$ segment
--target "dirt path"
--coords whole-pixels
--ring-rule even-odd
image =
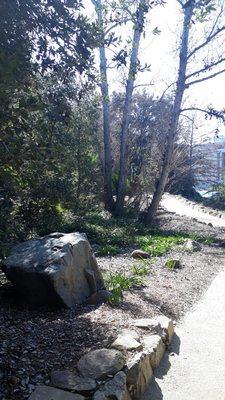
[[[176,335],[173,342],[170,354],[167,353],[160,366],[155,373],[155,378],[149,390],[145,395],[143,400],[197,400],[201,399],[208,400],[225,400],[225,340],[224,336],[225,322],[225,269],[215,279],[203,298],[198,304],[193,311],[187,314],[182,323],[176,330]]]
[[[170,212],[173,212],[181,216],[185,216],[197,219],[200,222],[207,223],[211,223],[215,227],[225,227],[225,217],[224,213],[219,213],[214,210],[200,205],[194,202],[189,201],[184,198],[180,196],[172,195],[168,193],[165,193],[161,202],[161,206],[166,210]]]

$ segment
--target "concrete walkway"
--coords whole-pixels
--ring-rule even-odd
[[[145,400],[225,400],[225,270],[223,270],[215,279],[210,287],[202,299],[190,313],[188,313],[180,325],[175,328],[176,334],[170,352],[166,354],[159,367],[155,372],[155,376],[149,389],[142,399]]]
[[[194,202],[189,201],[184,198],[180,196],[172,195],[168,193],[165,193],[161,201],[161,206],[169,212],[173,212],[179,215],[194,218],[201,222],[208,223],[212,223],[214,227],[225,227],[225,223],[224,212],[222,218],[202,211],[200,205]],[[212,212],[215,210],[211,210]]]

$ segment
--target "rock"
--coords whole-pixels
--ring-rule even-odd
[[[172,340],[174,333],[174,326],[173,321],[165,316],[162,315],[157,317],[157,321],[159,322],[161,328],[166,334],[166,344],[170,344]]]
[[[79,393],[85,394],[90,392],[96,389],[97,385],[94,379],[82,377],[73,372],[65,370],[61,371],[53,371],[51,374],[51,382],[53,386],[78,392]]]
[[[95,350],[88,353],[81,358],[78,363],[77,367],[82,376],[86,377],[90,377],[95,379],[99,379],[104,378],[110,375],[114,375],[121,370],[124,366],[126,361],[124,355],[120,351],[112,349],[98,349],[100,350]]]
[[[135,250],[131,253],[131,257],[132,257],[136,259],[146,259],[150,257],[150,254],[144,251],[140,250]]]
[[[194,241],[189,239],[184,243],[183,247],[185,250],[193,252],[194,251],[200,251],[201,249],[201,244],[196,241]]]
[[[39,385],[31,395],[28,400],[78,400],[84,400],[86,399],[82,396],[78,394],[74,394],[58,389],[48,386],[41,385],[40,387]]]
[[[208,226],[213,227],[213,224],[212,223],[208,223]]]
[[[115,375],[113,379],[111,379],[107,382],[106,382],[104,386],[94,394],[93,399],[94,400],[103,400],[107,399],[122,400],[130,400],[129,392],[128,392],[126,384],[126,375],[122,370]]]
[[[105,303],[111,298],[112,294],[113,293],[107,290],[103,290],[103,289],[95,293],[93,293],[87,301],[88,304],[95,305],[103,303]]]
[[[95,392],[92,398],[94,400],[107,400],[107,398],[103,391],[99,390]]]
[[[106,396],[110,398],[121,400],[125,398],[126,396],[127,389],[126,386],[126,375],[123,371],[119,371],[114,377],[114,378],[107,382],[104,386],[103,390]]]
[[[97,286],[95,276],[95,274],[93,270],[86,268],[85,268],[84,272],[90,289],[93,294],[97,292]]]
[[[140,342],[134,337],[138,335],[136,335],[136,332],[130,331],[126,331],[122,333],[121,333],[112,344],[111,347],[115,348],[119,350],[132,350],[136,349],[137,350],[141,350],[142,348],[142,346]]]
[[[134,326],[147,330],[151,332],[160,336],[165,344],[167,345],[171,343],[173,337],[174,331],[174,326],[173,321],[165,316],[161,315],[163,316],[158,316],[155,318],[149,319],[147,318],[134,320],[133,323]]]
[[[149,318],[141,318],[133,321],[133,325],[139,328],[146,329],[151,331],[155,333],[156,333],[159,331],[160,327],[160,325],[157,319]]]
[[[104,288],[104,282],[95,258],[92,253],[90,245],[85,234],[75,233],[68,234],[58,233],[54,233],[41,239],[27,241],[14,247],[11,254],[4,262],[3,270],[7,277],[26,298],[30,303],[35,304],[62,303],[67,306],[71,307],[84,301],[95,291]]]
[[[127,378],[127,387],[131,396],[131,398],[136,400],[140,398],[147,389],[151,381],[153,373],[150,361],[149,355],[141,352],[135,355],[127,364],[127,368],[126,372]]]
[[[145,352],[149,355],[150,359],[150,363],[153,369],[158,367],[163,356],[165,351],[165,345],[159,335],[147,335],[143,337],[144,352]]]

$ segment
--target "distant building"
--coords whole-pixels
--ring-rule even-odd
[[[217,162],[218,178],[219,182],[224,181],[225,175],[225,143],[223,148],[221,148],[217,149]]]
[[[200,191],[205,190],[211,190],[214,185],[225,181],[225,139],[212,142],[202,143],[194,146],[193,151],[193,161],[196,181],[197,181],[196,189]]]

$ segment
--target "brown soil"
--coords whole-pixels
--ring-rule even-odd
[[[201,251],[191,253],[180,251],[174,251],[167,255],[156,259],[150,265],[150,272],[146,279],[145,286],[124,293],[124,297],[118,308],[113,308],[106,304],[97,307],[93,306],[79,307],[73,310],[62,309],[56,310],[47,308],[29,309],[24,304],[19,302],[11,286],[0,272],[0,399],[11,400],[22,400],[27,399],[37,383],[49,383],[49,374],[52,369],[66,368],[73,369],[81,355],[92,349],[109,346],[119,331],[132,325],[133,319],[140,317],[150,317],[160,314],[169,316],[176,320],[180,319],[200,297],[223,266],[225,258],[223,248],[216,245],[211,246],[203,246]],[[161,213],[156,222],[162,228],[168,231],[194,232],[203,235],[212,235],[221,241],[225,238],[224,230],[210,227],[187,218],[175,216],[168,213]],[[134,261],[129,255],[130,253],[112,257],[102,257],[97,259],[102,270],[113,271],[124,271],[128,274]],[[169,270],[164,267],[167,258],[180,258],[182,268],[174,271]]]

